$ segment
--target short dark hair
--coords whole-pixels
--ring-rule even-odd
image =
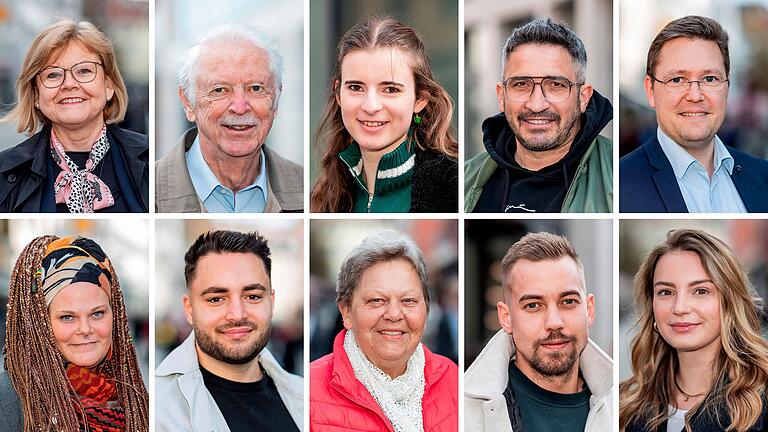
[[[545,19],[537,19],[515,29],[506,41],[502,53],[502,74],[507,61],[512,52],[519,46],[527,44],[547,44],[560,46],[566,49],[572,58],[574,63],[577,81],[584,81],[587,62],[587,54],[583,43],[579,37],[566,25],[553,22],[550,18]]]
[[[195,275],[197,265],[200,259],[205,256],[212,253],[252,253],[261,259],[266,269],[267,275],[271,278],[271,252],[266,239],[257,232],[242,232],[226,230],[217,230],[215,231],[209,231],[200,235],[185,254],[185,280],[188,286]]]
[[[729,38],[727,33],[723,28],[716,20],[706,17],[693,15],[689,15],[672,21],[665,26],[656,36],[649,48],[646,67],[646,75],[650,76],[654,75],[660,53],[663,46],[668,41],[681,37],[715,42],[720,50],[724,63],[726,74],[726,78],[729,74],[730,68],[730,63],[728,43]]]

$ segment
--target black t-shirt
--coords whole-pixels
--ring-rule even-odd
[[[244,431],[283,431],[290,432],[299,430],[291,417],[280,396],[272,379],[265,372],[262,379],[256,382],[246,383],[235,382],[217,376],[200,366],[205,386],[211,394],[224,417],[231,431],[235,432]]]
[[[109,188],[115,202],[112,206],[99,210],[99,212],[110,213],[125,213],[130,212],[117,178],[113,158],[113,150],[110,148],[103,158],[96,166],[92,173],[100,178]],[[91,151],[70,151],[65,153],[80,169],[84,169]],[[70,213],[66,203],[56,203],[56,213]],[[54,161],[53,166],[53,170],[54,180],[62,170]]]
[[[525,432],[562,432],[583,431],[585,427],[590,408],[589,403],[591,393],[586,384],[580,392],[572,394],[562,394],[549,391],[540,387],[526,376],[517,367],[512,360],[509,365],[509,379],[508,386],[504,393],[508,408],[510,412],[510,418],[514,418],[518,412]]]

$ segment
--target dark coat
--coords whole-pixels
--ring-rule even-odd
[[[458,213],[458,162],[444,155],[444,154],[429,150],[422,151],[417,149],[413,176],[412,180],[411,207],[410,212],[417,213]]]
[[[687,213],[687,208],[672,167],[654,134],[652,138],[620,160],[620,212],[639,212],[658,213],[662,212]],[[734,167],[731,178],[748,212],[768,212],[768,161],[756,158],[733,148],[727,147],[734,160]]]
[[[0,213],[14,212],[35,213],[41,212],[42,202],[45,195],[44,187],[47,181],[47,161],[49,157],[50,127],[46,125],[42,130],[23,142],[0,153]],[[142,206],[147,212],[149,207],[149,177],[148,169],[149,149],[147,136],[123,129],[111,124],[107,129],[107,136],[111,145],[120,147],[131,183],[140,196]]]
[[[730,424],[729,416],[725,406],[721,404],[719,413],[723,426],[722,426],[708,415],[701,415],[694,417],[691,424],[693,432],[721,432],[725,430],[724,427]],[[756,423],[749,430],[749,432],[768,432],[768,409],[765,398],[763,400],[763,410]],[[656,431],[652,431],[643,425],[639,425],[635,423],[631,423],[625,428],[625,432],[666,432],[667,428],[666,420]]]
[[[7,372],[3,370],[0,373],[0,411],[3,415],[0,415],[0,431],[19,431],[23,430],[23,417],[20,399],[12,385],[10,378]]]

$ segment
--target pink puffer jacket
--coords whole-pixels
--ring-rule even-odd
[[[345,330],[335,337],[333,352],[315,361],[310,364],[310,432],[371,431],[394,431],[389,421],[368,391],[355,377],[349,360],[343,348]],[[458,432],[458,368],[451,360],[433,353],[424,346],[425,362],[425,391],[422,401],[424,430],[432,432]]]

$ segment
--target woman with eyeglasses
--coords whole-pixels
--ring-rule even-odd
[[[21,72],[16,82],[17,105],[2,121],[16,122],[18,132],[25,132],[32,137],[0,154],[0,212],[47,212],[80,213],[103,212],[148,212],[148,136],[118,128],[115,124],[123,120],[127,109],[127,91],[116,63],[114,49],[109,39],[91,23],[60,20],[44,30],[36,37],[27,53]]]

